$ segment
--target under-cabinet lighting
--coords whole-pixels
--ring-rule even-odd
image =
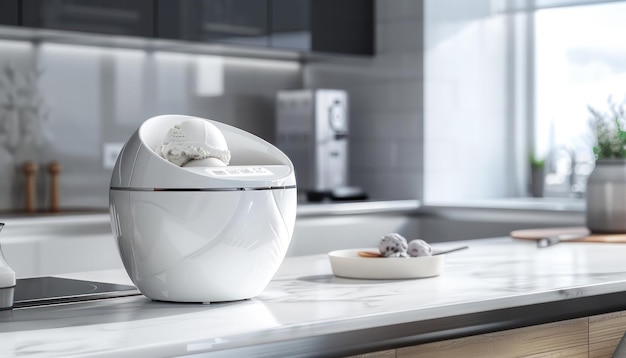
[[[193,55],[183,53],[175,52],[160,51],[156,51],[152,54],[155,61],[160,61],[174,63],[184,64],[190,61],[193,57]]]
[[[29,51],[33,49],[34,45],[30,42],[15,40],[0,40],[0,50],[1,52],[10,51]]]
[[[299,71],[301,67],[300,63],[296,62],[289,62],[273,60],[265,59],[234,58],[226,58],[226,64],[230,66],[240,66],[249,68],[252,67],[256,67],[265,69],[288,70]]]
[[[64,44],[50,43],[42,43],[40,46],[42,52],[56,53],[60,53],[66,56],[72,57],[75,56],[96,56],[102,54],[103,48],[95,46],[75,45]]]
[[[212,55],[232,58],[257,59],[269,59],[275,61],[296,62],[302,60],[302,54],[296,51],[258,47],[249,47],[230,44],[206,43],[180,40],[153,38],[148,38],[86,33],[62,30],[24,28],[12,26],[0,26],[0,41],[32,45],[37,43],[46,44],[55,44],[81,47],[98,48],[132,49],[143,51],[158,51],[187,54],[197,54]]]

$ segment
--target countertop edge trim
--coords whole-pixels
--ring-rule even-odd
[[[255,357],[274,357],[277,351],[283,352],[286,356],[349,356],[391,349],[395,349],[434,342],[532,326],[626,310],[626,292],[615,292],[601,295],[582,297],[536,304],[471,313],[441,318],[374,327],[358,330],[344,331],[322,335],[271,342],[244,347],[234,347],[230,349],[202,352],[208,356],[217,357],[247,356],[253,353]],[[376,340],[364,340],[363,337],[376,337]],[[599,299],[603,304],[598,304]]]

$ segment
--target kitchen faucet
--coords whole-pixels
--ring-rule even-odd
[[[576,163],[576,152],[571,149],[566,150],[569,154],[570,159],[569,176],[569,192],[577,197],[581,196],[582,194],[578,187],[576,177],[577,179],[576,168],[577,164]]]
[[[554,184],[564,183],[567,187],[566,190],[569,197],[582,197],[583,190],[578,182],[578,176],[576,172],[577,164],[577,157],[576,153],[572,148],[565,146],[560,146],[553,149],[548,157],[548,175],[554,175],[558,178],[554,180]],[[567,159],[569,163],[567,168],[559,164],[562,159]]]

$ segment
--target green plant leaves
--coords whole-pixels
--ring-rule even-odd
[[[612,101],[610,96],[608,100],[610,113],[604,113],[589,106],[588,109],[591,114],[591,121],[592,127],[595,133],[595,138],[596,142],[593,149],[596,159],[626,158],[626,133],[623,126],[626,122],[626,118],[624,108],[625,104],[617,104]]]

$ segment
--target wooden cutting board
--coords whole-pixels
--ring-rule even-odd
[[[562,239],[562,242],[570,241],[575,242],[595,242],[618,243],[626,243],[626,233],[622,234],[591,234],[589,230],[585,227],[563,227],[559,228],[545,228],[531,229],[515,230],[510,233],[510,237],[517,239],[534,240],[538,240],[545,237],[551,237],[561,235],[585,235],[584,237],[571,239],[566,237]]]

